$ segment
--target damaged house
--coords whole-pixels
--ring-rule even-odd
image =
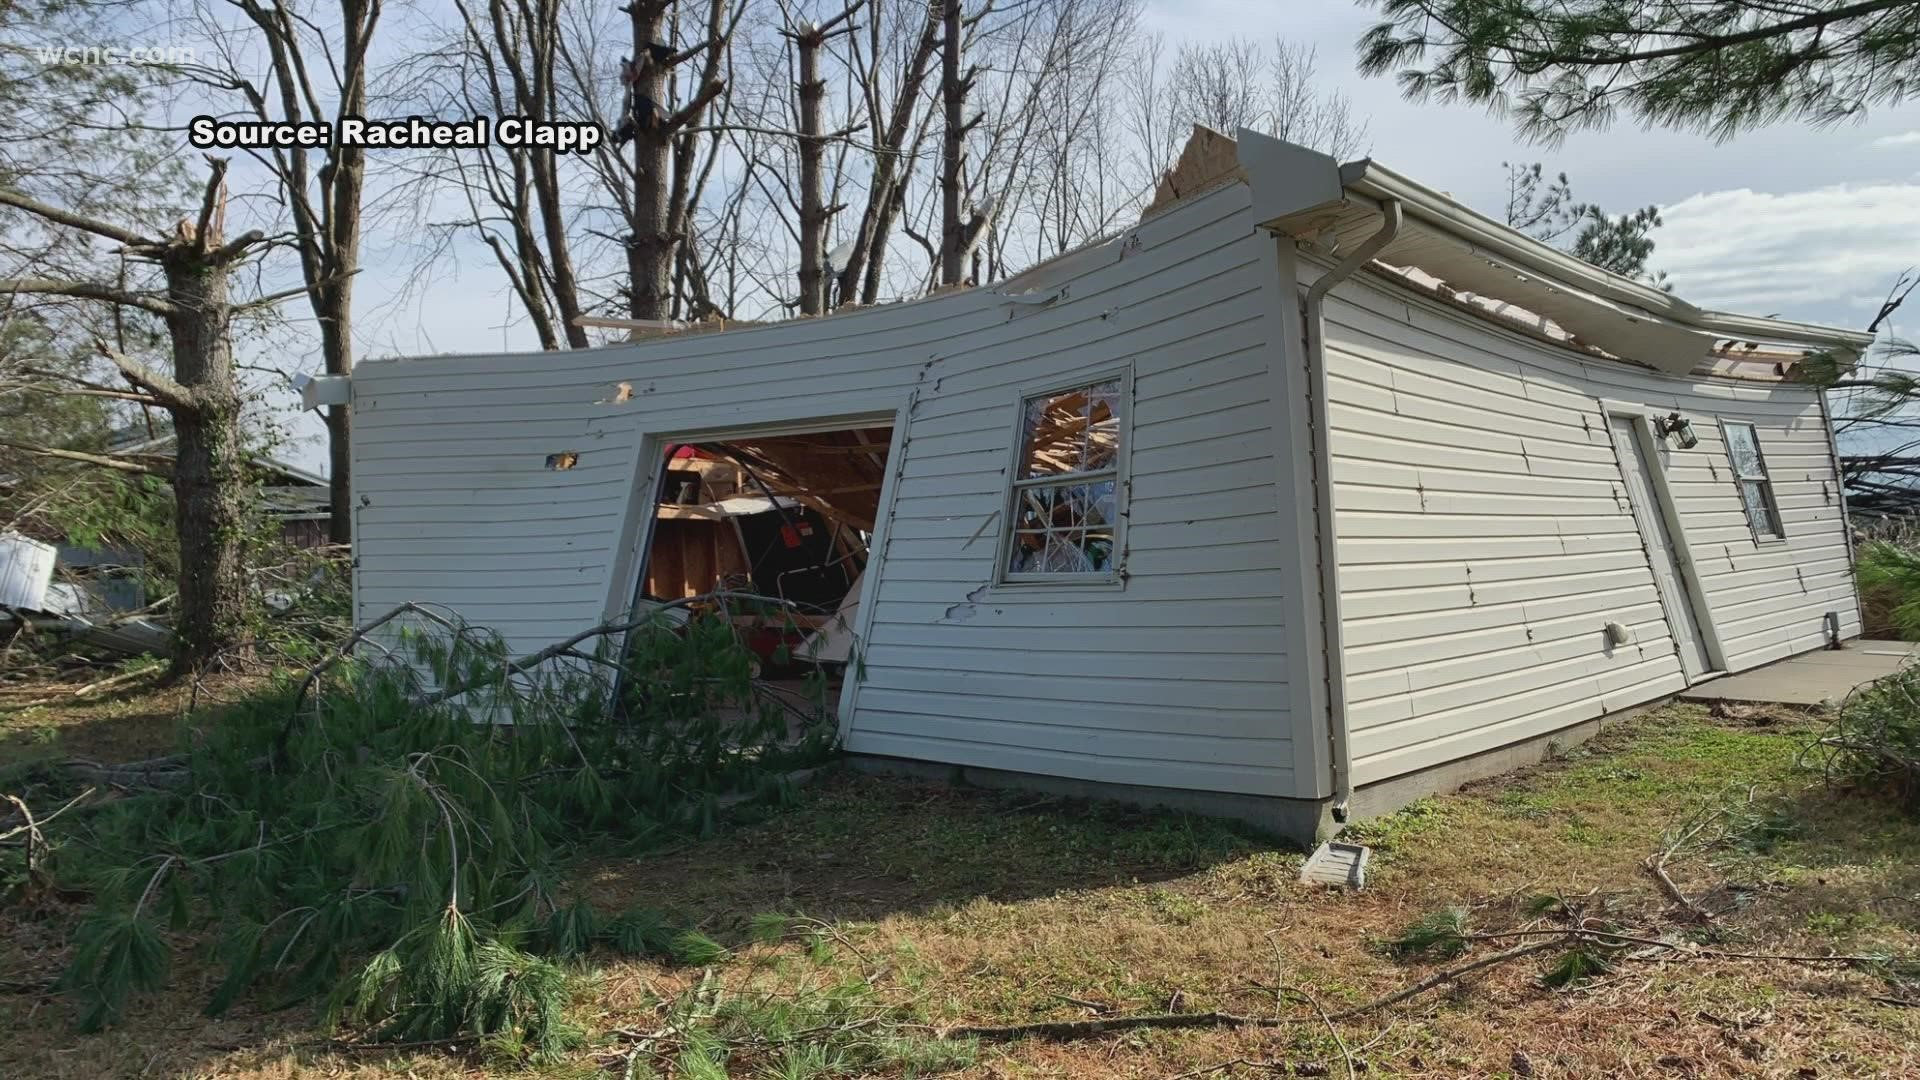
[[[992,285],[804,320],[579,351],[364,361],[343,388],[355,409],[356,615],[368,620],[407,600],[445,604],[529,651],[656,599],[747,581],[830,627],[842,613],[865,671],[843,681],[837,715],[847,751],[881,765],[1244,816],[1302,840],[1473,776],[1508,768],[1692,684],[1858,636],[1861,626],[1829,422],[1820,392],[1790,377],[1805,353],[1858,354],[1866,334],[1702,309],[1658,288],[1600,271],[1367,159],[1346,163],[1264,136],[1199,133],[1136,227]]]

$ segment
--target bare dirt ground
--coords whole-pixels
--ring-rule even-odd
[[[1550,764],[1415,806],[1357,831],[1377,852],[1369,888],[1354,894],[1298,885],[1299,855],[1235,826],[1189,817],[836,773],[815,783],[788,809],[748,809],[706,839],[690,839],[637,858],[581,858],[575,888],[608,916],[639,901],[673,911],[729,948],[697,967],[592,954],[576,967],[573,1014],[592,1034],[587,1048],[540,1065],[476,1043],[377,1048],[319,1032],[311,1003],[246,1002],[216,1021],[199,1012],[219,973],[187,951],[165,992],[138,997],[122,1024],[98,1036],[73,1032],[73,1004],[48,984],[66,961],[65,931],[81,906],[0,912],[0,1076],[17,1077],[194,1076],[276,1077],[717,1076],[959,1075],[1004,1077],[1345,1076],[1920,1076],[1920,1012],[1899,982],[1867,966],[1708,957],[1721,952],[1911,956],[1920,945],[1920,825],[1869,793],[1834,791],[1794,762],[1821,719],[1796,713],[1672,706],[1621,727]],[[1318,1014],[1361,1005],[1507,945],[1477,941],[1458,959],[1395,956],[1383,943],[1433,911],[1461,905],[1472,928],[1498,930],[1554,925],[1535,899],[1546,894],[1613,926],[1657,927],[1682,947],[1628,955],[1568,989],[1543,986],[1549,956],[1502,963],[1395,1005],[1330,1025]],[[119,761],[166,751],[187,690],[127,691],[19,711],[0,701],[0,769],[64,755]],[[1127,1028],[1081,1039],[941,1040],[954,1025],[1002,1025],[1214,1010],[1263,1018],[1261,1027]],[[1675,824],[1716,799],[1750,806],[1752,823],[1708,850],[1678,852],[1667,868],[1682,893],[1717,916],[1692,919],[1642,865]],[[853,1052],[849,1037],[884,1025],[886,1046]]]

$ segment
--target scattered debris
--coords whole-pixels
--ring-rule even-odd
[[[1326,841],[1304,862],[1298,879],[1304,883],[1359,889],[1364,888],[1366,871],[1371,852],[1365,845],[1336,841]]]

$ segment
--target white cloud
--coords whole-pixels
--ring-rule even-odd
[[[1874,149],[1886,149],[1910,146],[1920,146],[1920,129],[1897,134],[1882,136],[1873,140],[1870,145]]]
[[[1882,294],[1899,271],[1920,262],[1920,182],[1833,185],[1799,192],[1770,193],[1741,189],[1701,193],[1662,208],[1663,227],[1656,231],[1652,267],[1669,272],[1678,295],[1705,306],[1846,325],[1858,322],[1856,298]]]

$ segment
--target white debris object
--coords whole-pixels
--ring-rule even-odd
[[[1370,849],[1364,845],[1327,840],[1306,861],[1300,872],[1300,880],[1305,883],[1360,889],[1364,886],[1366,866],[1370,856]]]

